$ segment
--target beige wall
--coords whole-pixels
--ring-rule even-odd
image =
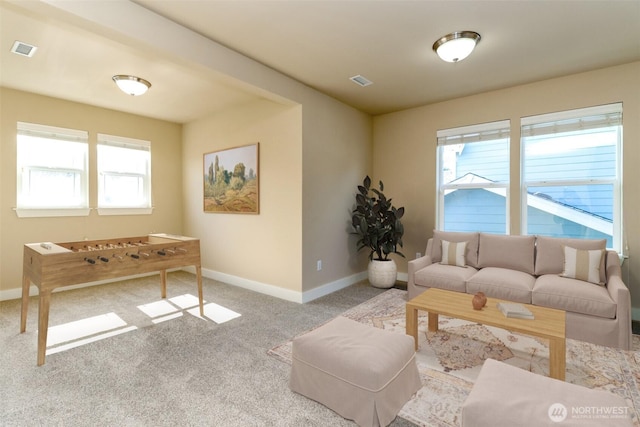
[[[303,291],[309,291],[320,286],[340,288],[339,282],[348,278],[347,282],[361,279],[353,276],[365,270],[367,265],[366,250],[356,254],[356,245],[354,237],[349,235],[351,220],[350,214],[355,204],[356,187],[372,169],[372,118],[329,98],[318,97],[313,103],[305,104],[304,110],[303,181]],[[322,270],[317,270],[317,260],[322,260]]]
[[[512,125],[511,146],[512,182],[518,182],[520,172],[519,121],[520,117],[623,101],[624,142],[623,147],[623,180],[624,222],[629,256],[623,267],[626,282],[631,290],[634,307],[640,307],[640,216],[636,214],[640,209],[640,194],[637,184],[640,180],[640,69],[640,62],[588,72],[476,95],[380,116],[374,117],[374,170],[376,179],[383,179],[388,193],[398,205],[404,204],[407,209],[405,217],[405,252],[409,258],[415,257],[415,252],[423,252],[435,226],[436,174],[436,133],[438,129],[509,119]],[[511,187],[511,234],[519,234],[520,193],[517,185]],[[399,263],[399,270],[406,271],[406,259]]]
[[[292,300],[304,301],[315,297],[314,290],[324,287],[321,294],[349,282],[348,278],[361,272],[367,264],[356,253],[348,234],[349,214],[355,187],[371,168],[371,118],[324,95],[309,94],[304,107],[285,105],[263,100],[225,111],[185,125],[183,150],[184,214],[184,233],[201,238],[204,274],[229,283]],[[204,213],[202,206],[203,153],[255,142],[260,144],[260,215]],[[322,271],[316,271],[317,260],[322,260]]]
[[[184,225],[185,233],[201,238],[202,263],[205,274],[225,280],[224,274],[230,280],[278,287],[299,292],[301,288],[301,252],[302,230],[301,206],[302,182],[301,152],[302,148],[301,107],[279,105],[269,101],[257,101],[185,125],[183,147],[183,179]],[[256,143],[259,143],[259,170],[260,214],[203,213],[203,153]]]
[[[46,241],[59,242],[124,236],[143,235],[153,232],[182,233],[182,178],[180,165],[181,153],[181,125],[14,90],[5,88],[0,88],[0,285],[0,298],[18,297],[21,284],[22,264],[22,250],[25,243]],[[100,216],[93,209],[87,217],[36,218],[18,218],[13,210],[16,203],[16,121],[22,121],[89,131],[90,206],[95,208],[97,200],[96,162],[95,151],[97,132],[151,141],[152,165],[152,197],[154,208],[152,215]]]

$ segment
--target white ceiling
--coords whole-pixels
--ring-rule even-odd
[[[165,0],[135,0],[137,4],[299,81],[361,110],[375,115],[496,89],[640,60],[640,0],[572,1],[509,1],[295,0]],[[0,84],[4,86],[172,121],[186,122],[258,96],[203,66],[176,60],[165,53],[135,43],[52,11],[57,0],[42,1],[6,0],[0,4]],[[483,38],[470,58],[455,64],[441,62],[431,48],[433,42],[448,32],[473,29]],[[111,80],[112,74],[136,74],[151,81],[152,89],[142,97],[130,97],[118,91]],[[34,58],[20,57],[9,52],[14,40],[38,45]],[[348,78],[359,73],[375,83],[361,88]],[[94,0],[95,7],[110,8],[115,0]]]

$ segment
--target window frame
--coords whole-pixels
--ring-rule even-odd
[[[623,203],[622,194],[622,180],[623,106],[622,102],[562,111],[558,112],[525,117],[521,118],[520,125],[521,136],[520,141],[521,158],[520,162],[521,210],[520,218],[522,234],[528,234],[528,216],[529,198],[528,187],[553,187],[587,185],[612,185],[612,245],[610,249],[623,253],[623,232],[622,207]],[[569,122],[564,128],[560,127],[558,132],[548,132],[540,131],[540,133],[551,135],[578,129],[578,124],[572,126],[571,122],[603,115],[603,122],[586,123],[584,127],[595,130],[613,126],[620,126],[617,135],[615,159],[615,172],[613,178],[597,178],[589,177],[582,179],[568,179],[526,180],[526,138],[532,136],[532,127],[554,126],[551,123],[564,122]],[[615,116],[610,124],[607,123],[609,116]],[[597,229],[593,227],[587,227],[593,229]]]
[[[510,227],[510,178],[511,174],[510,149],[510,140],[511,124],[509,119],[440,130],[437,131],[436,164],[437,173],[436,180],[436,222],[438,230],[445,230],[445,206],[444,199],[445,195],[454,190],[477,189],[483,189],[504,194],[505,200],[505,226],[504,233],[508,235]],[[449,183],[443,183],[444,163],[442,148],[450,145],[480,143],[484,141],[490,141],[507,138],[507,160],[509,166],[507,172],[507,182]]]
[[[151,153],[151,143],[150,141],[99,133],[97,136],[96,157],[97,189],[97,210],[99,215],[144,215],[151,214],[153,210],[152,198]],[[132,176],[141,178],[143,182],[143,192],[145,195],[145,203],[134,205],[112,205],[104,203],[103,196],[104,186],[103,175],[114,176]],[[148,152],[148,158],[145,163],[145,167],[146,173],[137,173],[129,171],[115,170],[104,170],[100,158],[100,146],[115,147]]]
[[[80,130],[52,126],[18,121],[16,127],[16,204],[15,211],[18,217],[49,217],[72,216],[88,216],[90,211],[89,204],[89,153],[88,132]],[[41,171],[69,173],[79,174],[80,183],[79,196],[79,203],[67,205],[47,205],[27,203],[29,196],[28,191],[23,187],[30,182],[24,178],[25,168],[31,171]],[[20,136],[29,136],[47,139],[53,143],[57,141],[82,144],[81,163],[77,168],[43,164],[28,160],[24,154],[26,149],[20,140]]]

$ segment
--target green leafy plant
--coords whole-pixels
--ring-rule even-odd
[[[403,246],[402,237],[404,233],[404,228],[400,220],[404,216],[405,207],[395,208],[392,204],[392,199],[387,199],[383,192],[384,188],[382,180],[379,184],[379,189],[371,188],[371,178],[366,175],[362,185],[358,185],[358,192],[356,196],[356,206],[352,213],[352,225],[355,231],[351,233],[360,236],[357,242],[358,250],[366,248],[370,249],[369,259],[373,261],[374,253],[377,260],[388,260],[388,255],[394,253],[404,257],[397,249]]]

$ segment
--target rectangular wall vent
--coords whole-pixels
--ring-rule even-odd
[[[357,76],[350,77],[350,80],[359,85],[364,87],[372,84],[373,82],[361,75],[355,75]]]
[[[37,49],[37,47],[23,42],[17,41],[15,41],[11,49],[11,53],[12,52],[19,55],[30,57],[32,57],[35,52]]]

